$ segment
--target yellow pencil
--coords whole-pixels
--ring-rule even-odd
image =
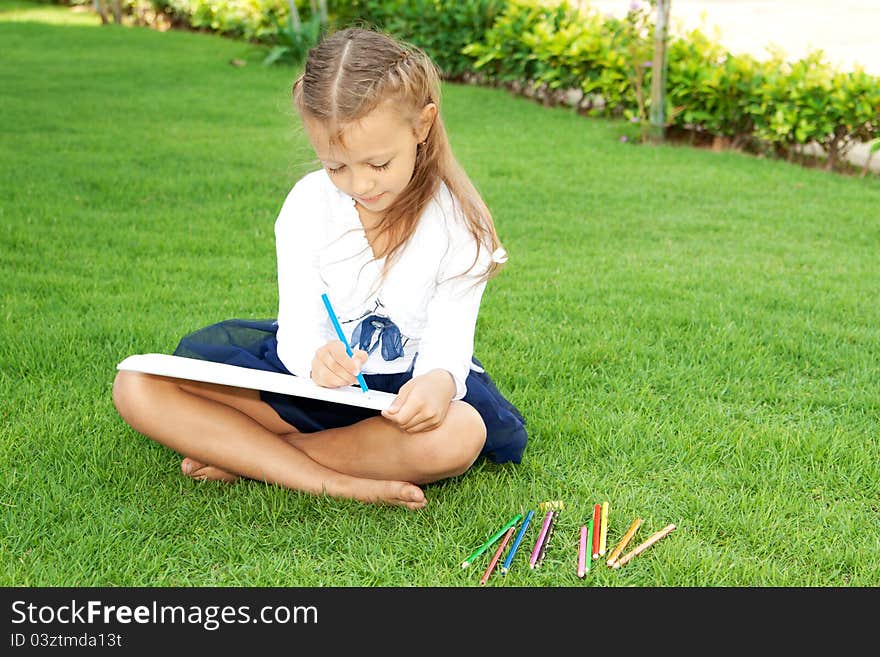
[[[609,505],[607,501],[604,501],[601,509],[601,528],[599,548],[599,555],[604,556],[607,545],[607,530],[609,509]]]
[[[631,525],[618,544],[611,553],[607,562],[608,566],[612,567],[624,548],[626,547],[633,537],[643,521],[642,518],[636,518]]]
[[[669,524],[666,527],[650,536],[647,540],[619,559],[613,564],[613,568],[619,568],[624,565],[634,557],[641,553],[666,536],[676,528],[675,524]]]

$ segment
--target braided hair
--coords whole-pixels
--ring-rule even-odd
[[[437,106],[438,112],[424,141],[418,145],[413,175],[404,191],[385,212],[378,231],[387,237],[386,271],[414,231],[421,215],[436,193],[441,182],[445,183],[466,219],[468,227],[479,246],[474,263],[479,259],[479,249],[486,248],[493,254],[503,254],[488,207],[453,154],[440,113],[440,71],[423,50],[377,31],[353,27],[330,34],[309,51],[304,70],[292,87],[295,108],[304,119],[320,121],[339,141],[346,126],[366,116],[382,104],[389,103],[414,127],[423,108],[432,103]],[[486,279],[493,275],[506,258],[495,256],[481,278]]]

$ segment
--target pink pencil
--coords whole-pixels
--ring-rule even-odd
[[[506,532],[502,541],[482,576],[480,581],[480,585],[484,585],[488,580],[507,544],[517,527],[513,526]]]
[[[580,529],[580,536],[578,556],[577,573],[578,577],[581,578],[585,577],[586,552],[587,548],[586,546],[587,540],[587,526],[583,525]]]
[[[553,513],[552,510],[548,510],[546,514],[539,534],[533,549],[530,559],[530,568],[535,568],[540,552],[543,543],[547,533]]]

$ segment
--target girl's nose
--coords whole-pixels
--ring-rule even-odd
[[[374,186],[374,182],[371,176],[363,174],[355,174],[352,179],[352,188],[355,195],[362,196],[367,196]]]

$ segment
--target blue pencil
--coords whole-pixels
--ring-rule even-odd
[[[345,347],[347,354],[351,357],[353,357],[353,352],[343,332],[336,315],[326,294],[322,294],[322,299],[338,337]],[[358,373],[357,379],[363,392],[365,393],[369,390],[362,374]]]
[[[534,515],[534,511],[530,510],[526,516],[524,521],[506,558],[501,568],[502,575],[505,575],[516,551],[523,537],[533,515]]]

